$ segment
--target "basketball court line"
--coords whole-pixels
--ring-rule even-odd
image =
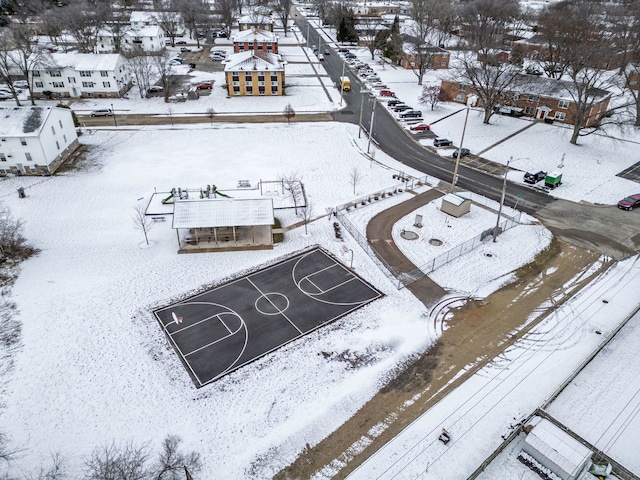
[[[153,311],[197,387],[202,387],[262,357],[279,349],[285,345],[331,323],[382,296],[382,294],[353,272],[341,264],[339,260],[318,246],[311,250],[294,255],[279,262],[195,295],[187,300]],[[167,312],[178,311],[184,321],[189,321],[189,305],[215,305],[220,311],[170,333],[168,327],[175,322],[167,321]],[[271,340],[261,348],[261,337],[250,334],[264,315],[279,316],[295,330],[288,331],[271,330],[266,338]],[[240,300],[246,295],[253,303],[247,312],[249,317],[244,318],[235,311],[241,306]],[[259,284],[269,285],[269,276],[283,279],[277,284],[281,286],[266,294]],[[235,331],[221,318],[227,313],[235,316],[240,323]],[[343,300],[350,295],[354,302],[337,302],[317,295],[330,295],[334,292]],[[305,279],[319,294],[305,291],[301,284]],[[291,296],[287,289],[292,287],[310,301],[302,301],[300,295]],[[197,346],[197,338],[199,331],[203,340],[216,339],[204,345]],[[244,337],[216,347],[222,342],[239,333]],[[260,310],[259,302],[267,302],[274,312]],[[221,324],[221,331],[211,330],[211,320]],[[308,272],[301,280],[296,280],[297,269]],[[251,286],[258,297],[247,293],[246,284]],[[196,353],[212,348],[213,352],[193,357]],[[193,332],[181,338],[178,334],[194,328]],[[283,297],[286,301],[279,305],[276,295]],[[318,303],[325,304],[329,310],[318,309]],[[292,306],[294,317],[284,312]],[[347,287],[355,282],[361,282],[352,289]],[[275,269],[283,271],[274,273],[264,274]],[[216,356],[227,360],[215,362]],[[289,282],[284,281],[283,274],[290,278]],[[189,343],[195,348],[188,352]],[[246,279],[245,286],[237,287]],[[197,301],[201,298],[215,301]],[[327,274],[326,278],[319,279],[322,274]],[[317,284],[312,279],[323,280]],[[246,355],[241,364],[236,363]],[[207,312],[200,309],[198,315]],[[229,333],[219,337],[225,330]],[[220,354],[215,351],[221,347]]]
[[[263,291],[261,291],[259,287],[252,282],[250,278],[247,278],[247,281],[255,288],[257,292],[261,294],[262,298],[263,298],[267,301],[274,307],[275,311],[279,313],[302,335],[303,333],[291,320],[288,316],[283,313],[269,298]]]

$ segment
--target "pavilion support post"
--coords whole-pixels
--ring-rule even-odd
[[[194,230],[195,240],[196,238],[196,244],[199,245],[198,230],[196,227]]]
[[[236,227],[234,226],[232,228],[233,230],[233,234],[234,242],[237,243],[236,231]]]
[[[217,246],[218,241],[217,236],[217,227],[214,227],[213,230],[214,235],[214,239]]]
[[[179,248],[181,248],[180,242],[180,238],[179,229],[176,229],[177,239]]]

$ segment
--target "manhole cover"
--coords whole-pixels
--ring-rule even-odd
[[[440,246],[443,244],[443,240],[433,238],[429,240],[429,244],[435,246]]]
[[[419,238],[418,234],[415,232],[411,231],[407,231],[403,229],[401,232],[401,237],[407,240],[415,240]]]

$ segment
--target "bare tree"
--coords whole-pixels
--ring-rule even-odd
[[[353,193],[355,196],[356,192],[356,189],[357,185],[360,181],[362,179],[362,175],[360,171],[357,167],[353,167],[349,174],[349,178],[350,182],[353,188]]]
[[[277,15],[280,19],[283,25],[285,36],[286,38],[288,31],[288,22],[292,5],[293,4],[292,0],[275,0],[275,11]]]
[[[300,174],[296,172],[281,175],[278,179],[282,186],[283,192],[293,202],[295,214],[298,215],[298,210],[300,206],[304,204],[305,197],[304,194],[304,190],[302,182],[302,178]]]
[[[8,206],[2,206],[0,209],[0,252],[5,256],[16,258],[26,258],[38,251],[26,243],[27,241],[23,234],[23,221],[13,217]]]
[[[206,111],[206,113],[208,117],[210,120],[210,124],[212,127],[213,121],[214,117],[215,119],[216,112],[214,108],[212,107],[208,107]]]
[[[224,26],[227,36],[229,36],[231,29],[237,18],[236,12],[240,6],[236,0],[218,0],[216,3],[216,8],[215,12]]]
[[[145,98],[151,83],[152,74],[156,71],[156,63],[153,57],[146,54],[140,50],[137,49],[126,55],[128,59],[128,67],[137,84],[139,91],[140,98]]]
[[[67,472],[66,459],[58,453],[53,453],[51,456],[51,464],[47,467],[41,465],[39,472],[35,475],[24,476],[26,480],[65,480],[69,478]]]
[[[192,474],[200,472],[201,466],[200,454],[194,451],[188,452],[182,452],[180,449],[181,438],[176,435],[167,435],[163,441],[162,447],[152,472],[152,476],[154,480],[183,480],[186,471]]]
[[[425,85],[423,88],[418,100],[420,104],[429,105],[431,110],[434,110],[441,98],[441,87],[438,85]]]
[[[308,235],[308,224],[313,216],[314,212],[313,205],[309,200],[305,205],[301,207],[301,215],[302,213],[305,229],[305,235]]]
[[[291,104],[287,104],[283,112],[283,116],[287,119],[288,124],[290,124],[290,120],[295,117],[295,112]]]
[[[12,90],[12,92],[16,92],[10,76],[10,72],[15,69],[24,77],[29,78],[33,70],[44,65],[51,63],[50,55],[38,44],[37,37],[32,36],[32,31],[30,26],[18,23],[12,25],[6,29],[0,49],[0,72],[0,77],[7,76],[7,83]],[[35,100],[33,96],[31,81],[28,85],[30,96],[31,104],[35,106]]]
[[[139,204],[134,207],[135,212],[133,217],[132,217],[135,228],[142,231],[144,235],[145,239],[147,245],[149,245],[148,232],[152,229],[154,225],[153,221],[150,217],[146,215],[145,208],[143,205]]]
[[[180,14],[174,11],[169,11],[165,9],[155,14],[155,17],[158,24],[163,30],[165,34],[171,41],[171,46],[174,47],[175,45],[175,39],[178,34],[180,26]]]
[[[173,71],[170,59],[170,54],[167,50],[162,52],[154,52],[151,56],[155,70],[159,77],[158,81],[163,88],[164,99],[165,103],[169,103],[169,97],[172,93],[172,91],[178,81],[173,74]]]
[[[150,457],[150,449],[148,444],[137,446],[130,442],[122,445],[117,445],[114,443],[95,448],[90,457],[85,460],[86,471],[85,476],[85,480],[147,480],[149,473],[149,469],[147,463]]]
[[[359,34],[359,41],[370,51],[372,61],[375,57],[375,53],[384,49],[390,36],[391,32],[387,27],[383,26],[380,19],[376,17],[365,17],[360,19],[359,26],[362,29]]]
[[[111,16],[110,4],[101,2],[90,3],[86,0],[79,0],[64,7],[62,11],[63,28],[73,36],[81,53],[94,53],[98,34]]]
[[[209,4],[200,0],[174,0],[174,7],[181,15],[183,21],[190,34],[190,38],[195,38],[199,46],[198,26],[206,23],[210,14]]]

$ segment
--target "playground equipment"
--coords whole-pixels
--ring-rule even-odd
[[[207,186],[206,190],[200,190],[200,197],[201,199],[206,198],[217,198],[218,195],[225,198],[232,198],[228,195],[223,193],[218,190],[215,184],[211,185],[207,185]]]

